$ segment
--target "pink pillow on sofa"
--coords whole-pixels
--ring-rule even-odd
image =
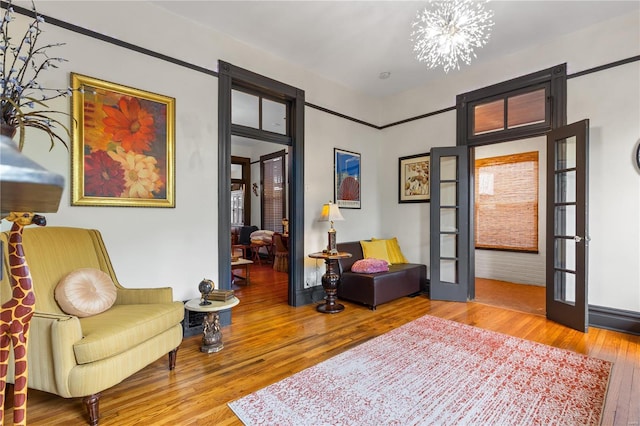
[[[358,273],[373,273],[389,271],[389,266],[386,260],[371,258],[364,258],[366,259],[361,259],[355,262],[354,263],[351,268],[351,272]]]

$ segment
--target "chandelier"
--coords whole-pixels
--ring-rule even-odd
[[[485,8],[484,2],[469,0],[453,0],[435,1],[431,0],[429,6],[418,12],[411,36],[414,46],[413,50],[418,61],[426,63],[430,69],[442,66],[447,74],[450,69],[460,69],[460,62],[470,65],[472,57],[477,58],[474,49],[483,47],[488,41],[493,23],[493,11]]]

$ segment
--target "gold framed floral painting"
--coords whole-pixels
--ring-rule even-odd
[[[74,123],[72,158],[72,205],[144,207],[175,207],[175,134],[175,99],[94,78],[72,73],[71,78],[72,90],[72,111]]]
[[[430,153],[425,153],[399,158],[399,203],[409,203],[430,202]]]

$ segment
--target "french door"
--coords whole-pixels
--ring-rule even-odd
[[[588,307],[587,292],[588,284],[587,263],[589,238],[588,233],[588,138],[589,120],[584,120],[550,131],[547,135],[547,181],[546,282],[546,304],[547,318],[585,333],[588,329]]]
[[[431,238],[430,249],[430,298],[434,300],[466,301],[468,297],[470,272],[470,235],[469,186],[468,146],[431,148],[431,167],[430,234]]]
[[[547,132],[547,163],[546,304],[547,318],[580,331],[587,331],[588,323],[587,285],[588,227],[587,213],[588,177],[588,136],[589,120],[584,120]],[[431,148],[430,263],[430,297],[435,300],[464,301],[474,296],[470,291],[470,281],[475,280],[472,232],[473,228],[471,212],[471,180],[467,146]]]

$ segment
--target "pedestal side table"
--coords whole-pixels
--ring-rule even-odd
[[[331,254],[328,252],[317,252],[317,253],[308,254],[310,258],[319,259],[324,259],[326,266],[326,271],[322,278],[322,285],[327,295],[324,303],[317,306],[317,311],[324,313],[338,313],[344,311],[344,305],[337,303],[337,290],[341,275],[340,276],[339,259],[352,257],[352,253],[342,252]]]
[[[219,315],[219,311],[230,309],[239,303],[239,299],[235,297],[226,301],[210,301],[212,304],[204,305],[200,305],[201,298],[191,299],[185,304],[185,308],[190,311],[207,313],[203,320],[203,334],[202,345],[199,351],[206,353],[211,353],[218,352],[223,349],[222,334],[220,327]]]

